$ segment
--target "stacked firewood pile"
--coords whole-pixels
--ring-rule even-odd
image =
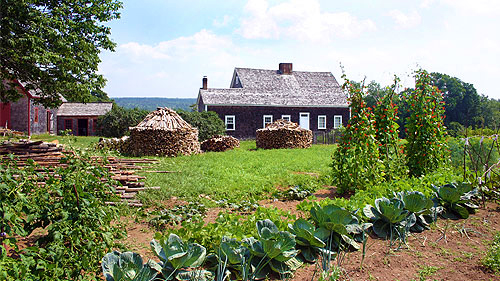
[[[100,150],[114,150],[119,152],[126,151],[126,147],[128,143],[129,136],[125,136],[121,138],[113,138],[107,139],[101,138],[97,144],[96,143],[96,148]]]
[[[306,129],[300,128],[298,124],[285,120],[280,119],[262,129],[258,129],[256,132],[256,144],[258,148],[269,149],[292,148],[307,148],[312,146],[312,131]]]
[[[239,140],[231,136],[227,136],[217,135],[215,136],[202,142],[201,145],[201,150],[208,152],[208,151],[219,152],[220,152],[232,149],[239,147],[240,143]]]
[[[158,108],[157,110],[147,115],[144,120],[135,127],[130,128],[130,137],[126,146],[125,154],[136,156],[152,155],[165,156],[189,155],[200,152],[200,145],[198,141],[198,130],[194,128],[180,117],[176,112],[168,108]]]
[[[8,154],[13,154],[16,158],[16,162],[19,167],[23,167],[27,165],[27,160],[31,159],[37,163],[40,167],[37,171],[41,173],[53,173],[54,167],[66,167],[67,165],[61,159],[75,153],[71,151],[65,150],[63,146],[55,143],[48,143],[40,141],[34,141],[23,140],[18,142],[5,142],[0,145],[0,161],[8,158]],[[137,192],[147,189],[159,189],[159,187],[145,187],[144,176],[135,175],[137,171],[141,170],[149,164],[157,163],[157,160],[149,159],[123,159],[112,157],[103,158],[95,155],[91,160],[108,168],[112,178],[122,184],[115,186],[116,192],[124,202],[131,206],[142,206],[139,200],[134,199]],[[46,184],[39,181],[38,185],[42,187]],[[111,204],[116,204],[113,202],[107,202]]]

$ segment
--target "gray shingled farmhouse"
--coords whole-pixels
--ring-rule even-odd
[[[243,68],[235,68],[230,88],[223,89],[207,88],[208,82],[207,77],[203,77],[203,86],[199,91],[197,102],[198,111],[215,111],[225,123],[227,134],[242,139],[255,138],[256,130],[262,128],[278,119],[283,119],[298,123],[303,128],[309,129],[315,132],[326,132],[346,125],[350,115],[349,107],[346,94],[342,90],[332,73],[328,72],[317,72],[293,71],[291,63],[279,63],[279,70],[270,70]]]

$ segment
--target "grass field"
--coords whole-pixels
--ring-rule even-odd
[[[147,173],[147,186],[160,186],[162,190],[141,194],[142,198],[155,201],[165,199],[174,196],[187,199],[200,197],[201,194],[206,195],[215,200],[225,199],[229,201],[254,198],[260,198],[267,193],[273,193],[275,186],[308,185],[321,185],[328,182],[329,166],[334,145],[316,145],[308,149],[290,149],[264,150],[256,149],[255,141],[243,141],[240,148],[225,152],[212,152],[189,156],[184,156],[173,158],[157,158],[161,162],[153,168],[162,171],[173,171],[177,173]],[[318,174],[312,176],[304,173]]]

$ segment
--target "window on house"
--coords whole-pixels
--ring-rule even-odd
[[[235,116],[233,115],[226,115],[225,118],[225,126],[227,131],[231,131],[235,130]]]
[[[334,118],[334,129],[337,129],[341,127],[342,125],[342,115],[335,115]]]
[[[39,115],[38,117],[39,113],[39,109],[40,108],[36,107],[34,109],[34,123],[38,123],[39,121]]]
[[[65,126],[64,129],[66,130],[70,129],[71,131],[73,128],[72,119],[65,119],[65,124],[64,122]]]
[[[326,115],[319,115],[318,118],[318,129],[326,129]]]
[[[291,121],[291,115],[282,115],[281,118],[283,120]]]
[[[263,118],[263,128],[266,128],[267,125],[272,123],[273,121],[273,116],[271,115],[264,115]]]

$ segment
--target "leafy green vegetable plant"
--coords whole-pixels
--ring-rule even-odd
[[[472,212],[479,207],[473,203],[472,199],[478,192],[478,190],[473,188],[470,183],[451,183],[438,187],[432,186],[434,190],[436,195],[436,200],[444,207],[444,211],[440,215],[445,218],[456,219],[464,218],[463,219],[468,218],[470,213],[474,213]]]
[[[131,252],[127,252],[121,253],[117,251],[112,251],[114,252],[106,254],[102,260],[102,269],[106,281],[150,281],[154,280],[161,270],[161,266],[150,259],[147,264],[143,264],[143,260],[139,254]]]
[[[404,209],[408,211],[410,216],[411,214],[415,215],[415,223],[410,227],[410,231],[419,233],[429,228],[429,224],[435,221],[438,213],[442,210],[442,207],[437,207],[433,201],[425,196],[424,194],[418,191],[409,191],[403,192],[395,193],[395,197],[404,202]]]
[[[197,276],[198,280],[203,280],[200,278],[206,278],[210,273],[203,270],[192,270],[188,271],[188,269],[193,269],[202,265],[206,256],[206,248],[196,243],[184,243],[181,238],[174,234],[170,234],[167,239],[159,237],[159,241],[155,239],[151,241],[151,247],[154,253],[158,256],[162,263],[161,273],[166,280],[172,280],[175,278],[178,280],[186,280],[184,278]]]
[[[243,239],[243,245],[249,249],[251,256],[251,266],[252,280],[255,279],[265,278],[272,270],[284,276],[289,276],[303,264],[296,257],[299,253],[299,251],[295,249],[295,236],[289,232],[285,231],[279,231],[275,224],[271,221],[269,219],[257,222],[258,239],[252,237]]]
[[[313,224],[309,222],[304,219],[300,218],[293,223],[288,225],[290,232],[295,235],[296,244],[297,244],[296,248],[300,250],[300,254],[306,261],[311,262],[316,262],[318,256],[320,252],[320,249],[326,246],[325,241],[329,238],[329,233],[326,229],[322,228],[317,229]]]

